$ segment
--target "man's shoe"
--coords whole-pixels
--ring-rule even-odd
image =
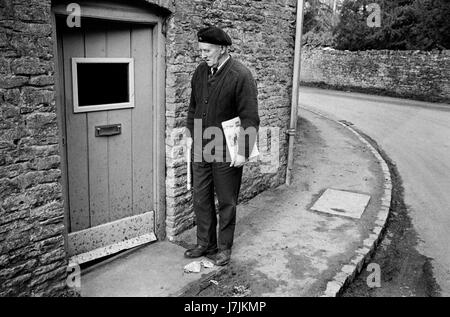
[[[215,261],[215,265],[218,266],[223,266],[227,265],[230,261],[231,257],[231,250],[224,250],[217,253],[217,254],[214,259]]]
[[[184,255],[185,255],[186,258],[198,258],[207,255],[212,255],[216,253],[217,253],[217,248],[213,249],[204,246],[198,245],[195,248],[187,250]]]

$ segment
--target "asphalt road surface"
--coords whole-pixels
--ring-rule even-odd
[[[404,198],[413,226],[419,236],[419,242],[416,248],[419,253],[431,259],[433,274],[441,290],[441,296],[450,296],[450,104],[427,103],[409,100],[327,90],[301,87],[300,92],[300,115],[303,108],[314,110],[327,115],[335,119],[348,121],[352,123],[359,129],[375,140],[396,165],[402,179],[405,192]]]

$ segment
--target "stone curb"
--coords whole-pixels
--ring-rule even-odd
[[[333,119],[325,115],[310,109],[302,108],[319,116],[336,123],[351,131],[368,148],[378,161],[382,169],[384,176],[384,192],[382,198],[382,206],[378,213],[375,225],[367,239],[363,241],[363,246],[356,250],[355,254],[348,264],[344,265],[341,269],[327,284],[327,288],[320,297],[337,297],[346,285],[352,282],[361,271],[364,265],[371,256],[381,241],[388,217],[389,217],[392,191],[392,183],[391,176],[387,162],[383,159],[381,155],[361,134],[351,127],[349,123],[341,122]],[[225,270],[225,267],[222,267],[217,270],[203,276],[197,281],[193,282],[170,296],[177,297],[183,296],[187,291],[196,288],[198,289],[200,285],[215,277]]]
[[[363,246],[356,250],[355,254],[348,264],[344,265],[338,273],[328,282],[327,287],[324,293],[321,297],[337,297],[346,285],[352,282],[361,271],[364,265],[371,256],[381,241],[386,224],[389,216],[392,194],[392,181],[391,176],[387,162],[383,158],[380,152],[373,147],[360,133],[351,127],[349,123],[335,120],[323,114],[310,109],[302,108],[328,120],[335,122],[349,130],[368,148],[378,161],[384,174],[384,191],[381,202],[381,207],[378,212],[377,219],[369,237],[363,241]]]

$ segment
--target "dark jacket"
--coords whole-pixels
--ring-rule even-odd
[[[215,126],[221,129],[223,140],[225,140],[222,128],[222,122],[232,119],[239,116],[242,128],[246,129],[250,127],[259,128],[260,120],[258,113],[257,89],[255,81],[250,70],[238,61],[231,57],[216,74],[208,80],[209,68],[205,62],[199,65],[194,74],[191,82],[192,88],[191,97],[187,120],[187,127],[195,141],[199,136],[194,134],[194,119],[201,119],[203,130],[209,127]],[[244,140],[239,140],[239,154],[248,157],[253,145],[247,141],[243,147]],[[203,146],[206,141],[210,140],[203,140]]]

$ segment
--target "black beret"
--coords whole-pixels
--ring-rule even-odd
[[[221,29],[217,27],[213,26],[201,29],[198,33],[198,41],[201,42],[219,45],[224,46],[228,46],[232,45],[232,41],[228,34],[227,34]]]

